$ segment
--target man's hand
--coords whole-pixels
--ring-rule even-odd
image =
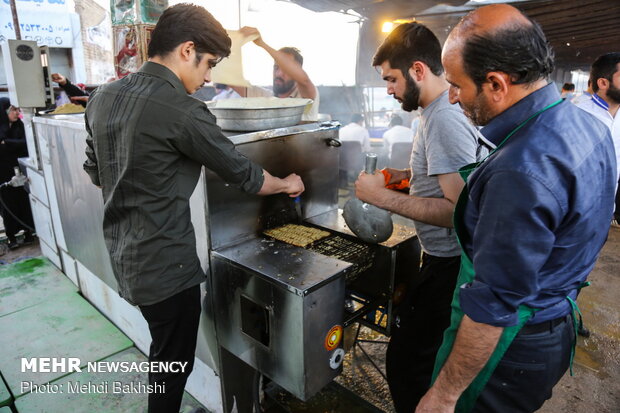
[[[300,195],[304,192],[305,188],[300,176],[294,173],[289,175],[286,178],[282,179],[287,183],[287,187],[284,191],[291,197],[296,197]]]
[[[265,42],[264,42],[260,33],[258,29],[254,28],[255,27],[244,26],[238,31],[245,37],[250,37],[255,35],[259,36],[254,40],[254,43],[260,47],[264,47],[265,46]]]
[[[64,86],[66,83],[66,78],[61,74],[57,73],[53,73],[51,76],[52,81],[56,82],[57,83],[62,86]]]
[[[455,408],[456,404],[456,400],[452,401],[441,397],[432,387],[424,396],[420,401],[414,413],[454,413]]]
[[[387,185],[397,184],[401,182],[403,180],[408,180],[411,178],[411,174],[409,169],[405,169],[405,170],[389,168],[384,168],[387,172],[391,174],[391,178]]]
[[[465,314],[459,326],[456,338],[451,351],[435,382],[418,404],[415,413],[453,413],[458,399],[479,373],[488,361],[494,350],[503,332],[503,328],[475,322]]]
[[[380,171],[376,170],[374,174],[368,174],[362,171],[359,175],[357,181],[355,182],[356,196],[359,199],[367,203],[376,204],[381,191],[385,189],[384,184],[384,176]]]

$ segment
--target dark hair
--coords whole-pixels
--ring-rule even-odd
[[[573,83],[567,82],[562,86],[562,90],[569,91],[574,91],[575,89],[575,85]]]
[[[598,79],[603,78],[612,81],[613,74],[618,71],[617,69],[617,64],[620,63],[620,52],[612,52],[600,56],[595,60],[591,67],[590,78],[591,86],[594,92],[598,92],[599,88],[597,82]]]
[[[360,113],[356,113],[351,116],[351,122],[354,123],[358,123],[363,120],[363,115],[359,114]]]
[[[414,61],[420,61],[426,64],[430,69],[432,73],[438,76],[442,74],[444,69],[441,63],[441,46],[436,36],[426,26],[413,22],[399,25],[392,31],[377,50],[373,58],[372,66],[379,66],[386,61],[389,61],[390,67],[398,69],[405,75],[408,71]]]
[[[209,53],[221,58],[226,57],[230,54],[231,41],[222,25],[203,7],[185,3],[181,3],[166,9],[159,19],[151,35],[151,39],[148,48],[148,57],[165,56],[171,52],[179,45],[187,41],[194,41],[196,53]]]
[[[389,126],[391,127],[404,124],[402,118],[398,115],[393,115],[390,121]]]
[[[303,66],[303,57],[300,52],[300,50],[294,47],[282,47],[279,51],[286,53],[293,56],[296,61],[301,65],[299,66]]]
[[[462,54],[465,72],[469,75],[480,91],[482,85],[486,80],[486,76],[489,72],[496,71],[507,73],[513,84],[528,84],[547,77],[554,71],[554,54],[540,26],[534,21],[528,18],[530,25],[522,24],[481,34],[472,34],[466,38]]]

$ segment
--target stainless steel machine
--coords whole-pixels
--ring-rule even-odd
[[[209,293],[207,307],[215,326],[219,369],[222,379],[224,411],[231,411],[234,405],[240,411],[251,411],[255,395],[257,373],[264,375],[300,399],[306,400],[335,378],[342,370],[344,328],[357,320],[388,335],[392,321],[395,292],[417,274],[419,250],[413,227],[396,224],[393,236],[382,244],[366,244],[356,238],[346,226],[338,208],[338,173],[339,147],[337,123],[303,125],[234,136],[230,137],[239,151],[277,176],[285,176],[293,172],[302,176],[306,189],[301,198],[303,224],[330,232],[328,236],[303,248],[273,239],[263,234],[264,230],[297,221],[293,200],[285,195],[262,197],[248,195],[224,182],[212,172],[206,172],[207,225],[210,249]],[[356,304],[345,310],[345,299]],[[373,317],[379,310],[385,317]]]

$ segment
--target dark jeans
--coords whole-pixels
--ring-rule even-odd
[[[547,399],[551,398],[553,388],[568,369],[572,344],[575,337],[574,329],[571,316],[567,316],[566,321],[543,332],[529,335],[519,333],[498,365],[478,399],[472,412],[479,413],[520,413],[533,412],[539,409]]]
[[[149,356],[149,361],[178,362],[187,362],[185,373],[149,373],[149,385],[159,384],[164,385],[165,393],[150,393],[148,399],[148,413],[179,413],[182,397],[187,379],[193,368],[201,307],[200,298],[200,286],[198,285],[181,292],[165,300],[155,304],[139,307],[148,324],[152,339]]]
[[[424,253],[419,276],[414,280],[400,311],[398,326],[393,326],[392,333],[386,356],[387,379],[396,411],[400,413],[412,413],[421,398],[429,388],[436,355],[443,339],[443,332],[450,324],[451,303],[460,266],[460,257],[436,257]]]

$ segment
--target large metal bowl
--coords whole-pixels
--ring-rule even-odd
[[[236,131],[257,131],[292,126],[299,123],[307,105],[312,103],[312,99],[264,97],[243,98],[219,100],[206,102],[209,109],[217,118],[217,123],[223,130]]]

